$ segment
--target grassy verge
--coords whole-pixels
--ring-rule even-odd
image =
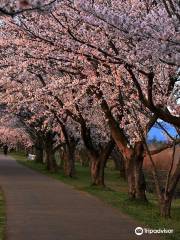
[[[0,190],[0,240],[4,240],[5,236],[5,202],[3,193],[1,189]]]
[[[174,234],[164,234],[161,239],[165,239],[176,240],[180,239],[180,199],[174,200],[172,208],[172,219],[167,219],[167,220],[160,218],[158,212],[158,208],[156,199],[153,194],[148,194],[149,204],[143,204],[136,201],[132,201],[128,200],[127,190],[127,186],[126,182],[119,178],[119,172],[107,168],[106,170],[105,177],[107,188],[94,187],[90,186],[90,180],[89,169],[82,167],[76,163],[77,177],[72,179],[65,177],[61,171],[57,173],[49,173],[46,169],[44,165],[36,163],[32,161],[27,161],[25,157],[21,154],[17,154],[13,153],[12,156],[20,163],[24,165],[61,181],[74,187],[74,188],[94,195],[106,203],[107,203],[132,217],[137,220],[141,223],[155,229],[162,228],[174,229]]]

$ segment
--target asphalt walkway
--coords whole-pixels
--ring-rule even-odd
[[[73,188],[47,176],[41,174],[25,167],[19,164],[14,160],[0,154],[0,184],[4,192],[6,200],[7,223],[6,238],[8,240],[117,240],[154,239],[154,237],[147,234],[140,236],[135,236],[134,229],[139,225],[128,217],[120,213],[116,210],[106,205],[96,198],[85,193],[74,190]]]

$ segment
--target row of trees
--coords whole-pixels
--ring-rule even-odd
[[[54,155],[58,148],[63,149],[66,176],[74,177],[75,171],[75,150],[77,145],[84,145],[90,160],[91,182],[95,185],[105,185],[104,178],[104,170],[106,162],[115,146],[117,147],[124,161],[128,185],[129,197],[146,201],[146,185],[142,167],[144,158],[148,155],[152,164],[152,168],[161,214],[166,217],[170,216],[170,208],[174,192],[180,177],[180,161],[176,166],[175,171],[169,170],[165,191],[162,191],[156,167],[151,156],[166,148],[175,146],[180,140],[171,138],[169,143],[161,148],[151,151],[146,143],[147,134],[159,118],[171,124],[179,131],[180,124],[178,98],[179,94],[178,65],[179,61],[179,45],[178,41],[179,27],[179,15],[177,1],[142,1],[138,0],[130,1],[50,1],[40,7],[35,0],[32,8],[27,1],[21,2],[18,9],[13,10],[4,5],[0,10],[2,14],[1,22],[0,75],[1,103],[6,106],[6,110],[10,116],[16,117],[18,124],[26,130],[36,150],[37,161],[44,162],[50,171],[56,171],[58,167]],[[45,160],[43,160],[43,151],[45,151]]]

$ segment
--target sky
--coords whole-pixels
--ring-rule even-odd
[[[166,141],[167,139],[165,135],[164,133],[163,135],[163,131],[155,127],[153,127],[150,131],[148,135],[148,140],[152,140],[154,138],[160,141]],[[170,134],[175,137],[177,134],[177,133],[174,127],[171,125],[167,123],[161,121],[162,124],[163,122],[163,127],[164,125],[167,131],[168,129],[169,134]]]

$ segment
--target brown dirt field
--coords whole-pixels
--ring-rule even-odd
[[[170,166],[172,158],[172,149],[167,149],[165,150],[160,153],[153,156],[153,159],[156,165],[159,170],[168,170]],[[148,157],[146,157],[144,161],[144,162],[143,166],[145,170],[147,170],[151,169],[151,163]],[[174,167],[175,167],[180,157],[180,147],[177,147],[176,150],[175,156]]]

